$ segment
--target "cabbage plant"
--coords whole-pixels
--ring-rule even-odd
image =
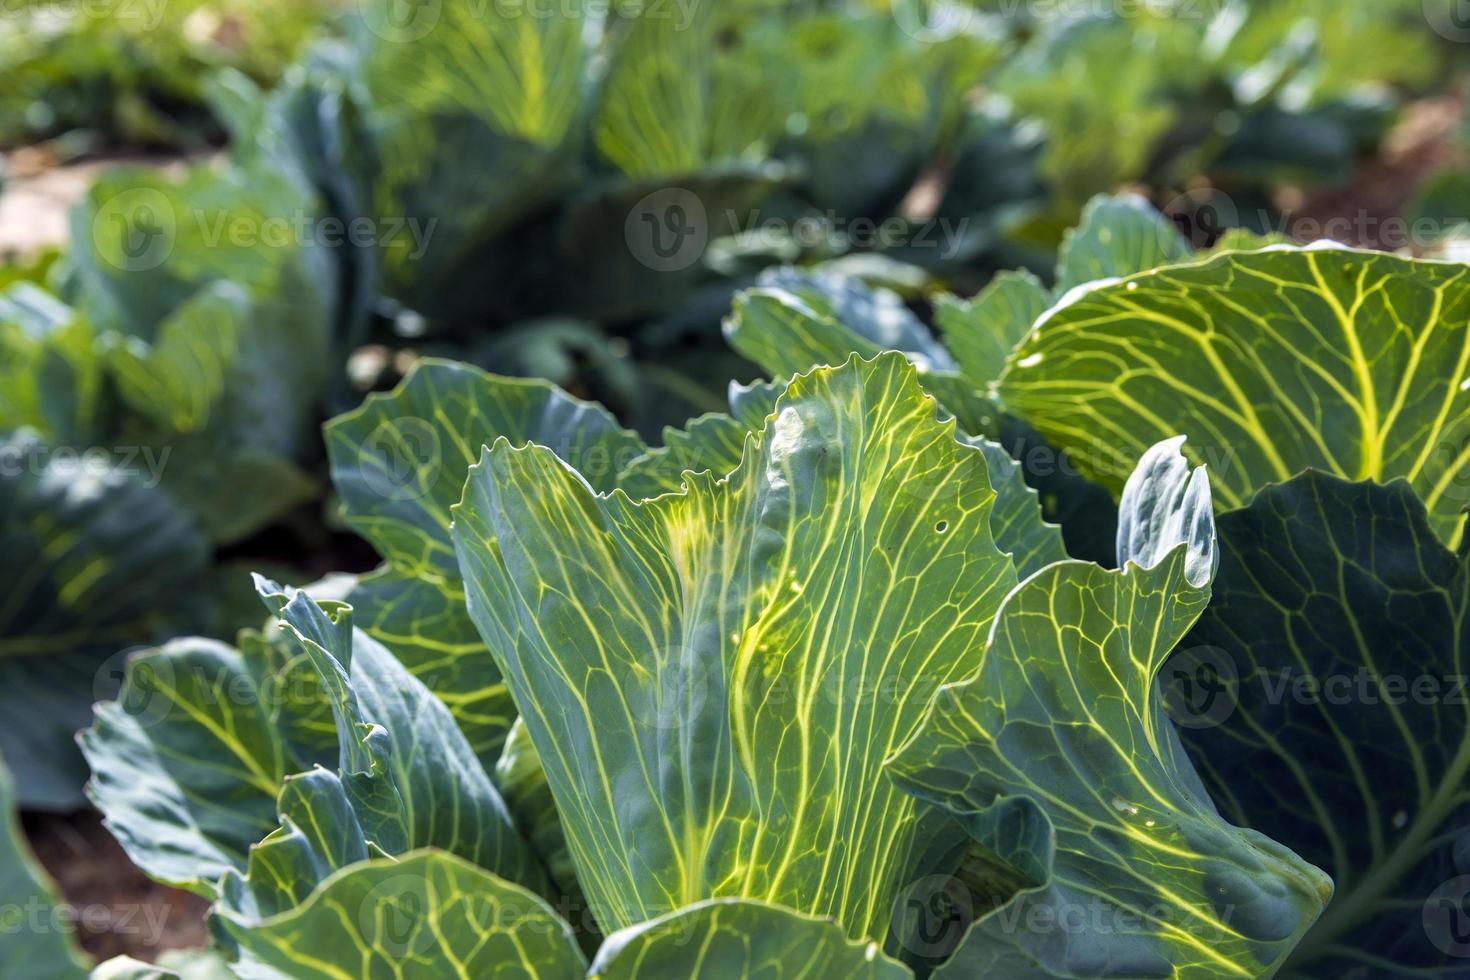
[[[1056,293],[1024,277],[1003,277],[971,302],[937,298],[937,316],[949,350],[915,322],[895,336],[890,317],[862,319],[832,298],[855,285],[812,276],[773,280],[739,298],[726,332],[737,347],[774,372],[884,345],[906,350],[934,397],[984,428],[1044,436],[1046,473],[1028,473],[1069,522],[1102,522],[1097,506],[1070,507],[1051,467],[1059,460],[1124,497],[1130,471],[1159,439],[1182,433],[1186,458],[1207,466],[1218,517],[1220,567],[1214,599],[1164,670],[1182,737],[1213,797],[1232,821],[1267,833],[1333,875],[1337,896],[1283,968],[1281,976],[1453,976],[1463,965],[1464,777],[1470,754],[1470,723],[1463,694],[1470,607],[1465,526],[1470,494],[1470,267],[1331,246],[1302,248],[1232,236],[1210,254],[1191,257],[1170,226],[1133,201],[1099,201],[1064,249]],[[1069,276],[1071,265],[1091,267],[1092,275]]]
[[[339,600],[255,578],[268,624],[228,644],[185,637],[130,659],[122,692],[80,737],[95,803],[134,862],[156,879],[208,898],[212,941],[237,977],[473,976],[1002,978],[1456,976],[1464,960],[1464,778],[1470,755],[1462,661],[1470,616],[1464,423],[1470,415],[1470,267],[1332,247],[1300,248],[1237,235],[1202,256],[1136,199],[1099,199],[1064,247],[1054,287],[1008,275],[971,301],[934,297],[943,343],[895,297],[828,270],[779,270],[736,298],[726,337],[778,380],[730,386],[728,411],[697,418],[651,447],[601,408],[552,387],[434,359],[326,429],[344,516],[384,557]],[[1019,440],[1074,469],[1059,477]],[[169,975],[113,962],[110,975]]]
[[[257,578],[257,589],[279,627],[230,647],[183,639],[133,661],[121,699],[103,706],[81,741],[95,772],[92,796],[135,861],[156,877],[212,898],[214,934],[239,976],[748,976],[775,969],[805,976],[1100,975],[1179,968],[1178,976],[1269,975],[1316,919],[1332,890],[1328,877],[1279,844],[1221,818],[1169,721],[1153,677],[1208,603],[1217,557],[1209,483],[1169,439],[1147,453],[1125,492],[1116,571],[1066,558],[1031,493],[989,454],[925,393],[906,358],[891,352],[795,376],[741,443],[739,462],[726,473],[685,471],[675,492],[600,491],[575,466],[596,411],[546,387],[471,375],[476,403],[444,398],[430,415],[453,424],[475,404],[538,428],[539,443],[508,425],[466,452],[464,495],[446,512],[429,495],[385,505],[379,530],[407,546],[406,514],[441,517],[457,571],[450,587],[484,647],[460,655],[518,716],[501,741],[502,765],[487,766],[456,719],[460,699],[441,700],[380,641],[354,624],[359,611]],[[1086,910],[1098,918],[1066,941],[1014,923]],[[426,531],[417,536],[425,558],[445,547]]]

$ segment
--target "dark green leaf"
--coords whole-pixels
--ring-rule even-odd
[[[87,651],[104,657],[128,645],[149,640],[165,632],[195,598],[191,591],[203,574],[208,555],[206,544],[172,498],[139,473],[158,461],[139,456],[129,464],[109,458],[80,457],[74,452],[58,453],[27,434],[0,437],[0,552],[6,555],[0,586],[0,656],[60,655]]]
[[[1011,351],[1023,339],[1050,304],[1050,295],[1034,275],[1024,272],[1007,272],[999,275],[972,300],[964,301],[949,295],[941,296],[936,303],[935,319],[965,378],[979,390],[984,390],[1000,377]]]
[[[286,775],[309,763],[289,756],[280,734],[277,712],[282,706],[259,682],[270,677],[275,691],[289,691],[296,683],[260,662],[260,650],[246,654],[211,640],[183,639],[130,657],[119,700],[97,704],[95,724],[78,737],[93,774],[88,793],[135,864],[160,881],[209,895],[226,869],[244,869],[249,848],[276,828],[276,801]],[[300,670],[302,665],[282,666],[285,671]]]
[[[539,756],[522,719],[517,718],[510,731],[493,774],[496,786],[519,825],[525,829],[531,845],[562,893],[571,896],[578,895],[580,891],[560,820]]]
[[[331,706],[337,728],[342,783],[369,842],[391,856],[424,847],[437,847],[539,891],[546,888],[545,872],[517,830],[504,803],[447,708],[383,646],[352,626],[350,606],[330,602],[325,609],[305,594],[257,577],[257,592],[305,648]]]
[[[95,352],[93,328],[72,309],[32,283],[19,283],[0,293],[0,430],[29,427],[52,443],[76,446],[91,444],[100,424],[104,404],[102,366]]]
[[[1260,493],[1250,507],[1220,516],[1221,565],[1215,600],[1169,668],[1176,678],[1173,707],[1210,786],[1227,814],[1280,840],[1331,872],[1339,887],[1331,905],[1282,973],[1292,977],[1460,976],[1464,969],[1463,903],[1470,892],[1470,795],[1470,713],[1464,693],[1470,650],[1470,562],[1447,551],[1435,535],[1422,503],[1402,481],[1383,486],[1311,472]],[[1201,696],[1209,689],[1221,703],[1206,710],[1186,697],[1190,683]]]
[[[953,361],[922,324],[892,294],[888,302],[875,292],[867,303],[859,303],[848,294],[869,292],[854,280],[829,275],[813,280],[802,278],[799,282],[816,282],[798,294],[776,287],[761,287],[736,294],[731,315],[724,324],[725,335],[735,349],[774,376],[789,377],[817,366],[842,364],[854,354],[867,359],[893,349],[910,358],[921,371],[923,385],[958,422],[967,433],[984,434],[995,428],[994,408],[968,381],[955,371]],[[851,319],[840,319],[839,309]]]

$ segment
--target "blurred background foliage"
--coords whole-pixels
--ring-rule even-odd
[[[266,86],[276,83],[340,4],[333,0],[32,0],[10,0],[0,21],[0,150],[53,139],[67,157],[122,148],[164,148],[194,150],[218,144],[224,133],[206,106],[204,89],[209,72],[224,68],[238,69]]]

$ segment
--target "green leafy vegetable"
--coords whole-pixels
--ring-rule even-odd
[[[186,0],[152,41],[36,0],[0,25],[0,133],[64,134],[11,164],[89,152],[79,121],[148,145],[230,146],[213,160],[106,173],[72,211],[70,247],[0,271],[0,747],[0,806],[77,806],[77,725],[97,807],[142,870],[210,901],[209,949],[181,958],[112,959],[96,975],[154,980],[461,977],[960,980],[1460,977],[1470,883],[1469,717],[1455,697],[1470,610],[1470,338],[1467,266],[1321,246],[1303,249],[1265,231],[1309,183],[1441,164],[1442,147],[1399,149],[1443,111],[1427,100],[1458,27],[1419,1],[1157,0],[1126,12],[944,0],[507,5],[367,0],[333,18],[289,73],[238,0]],[[7,928],[0,973],[77,976],[85,967],[61,929]],[[12,822],[0,863],[0,914],[55,902]],[[325,429],[343,523],[322,519],[318,422],[346,410]],[[1449,176],[1427,181],[1422,213],[1453,211]],[[367,538],[382,566],[359,578],[357,556],[341,523]],[[150,57],[203,44],[179,71]]]
[[[1094,198],[1083,211],[1080,226],[1065,235],[1058,261],[1056,292],[1059,296],[1078,286],[1095,281],[1123,276],[1189,259],[1192,250],[1189,243],[1145,200],[1135,195]]]
[[[979,385],[998,378],[1012,349],[1023,339],[1050,304],[1050,292],[1030,273],[1001,273],[976,297],[966,302],[945,294],[936,301],[935,319],[963,374]]]
[[[1463,521],[1460,487],[1470,463],[1461,422],[1470,407],[1470,342],[1470,271],[1463,265],[1428,262],[1338,248],[1275,248],[1249,253],[1226,253],[1200,263],[1147,273],[1092,289],[1053,311],[1015,351],[998,388],[1006,408],[1025,417],[1101,481],[1118,487],[1128,459],[1178,430],[1189,434],[1192,459],[1211,462],[1215,491],[1223,507],[1243,506],[1265,483],[1286,480],[1309,465],[1352,479],[1406,479],[1425,501],[1436,529],[1445,540],[1457,541]]]
[[[888,766],[902,786],[955,812],[978,842],[999,856],[1019,823],[1029,843],[1007,859],[1031,886],[1010,903],[982,917],[938,976],[1158,977],[1253,977],[1270,975],[1320,912],[1332,889],[1326,876],[1257,832],[1228,826],[1217,814],[1162,707],[1154,675],[1209,602],[1215,548],[1207,480],[1202,470],[1190,472],[1174,441],[1147,453],[1124,495],[1118,571],[1076,562],[1052,565],[1029,578],[1008,596],[997,618],[979,675],[941,690],[919,732]]]
[[[29,851],[15,811],[16,799],[13,781],[9,770],[0,758],[0,819],[6,823],[0,836],[0,900],[4,903],[0,921],[0,931],[6,938],[0,946],[0,970],[7,975],[34,977],[38,980],[77,980],[85,975],[86,964],[71,932],[66,927],[72,923],[55,915],[58,900],[55,887]]]
[[[133,861],[157,879],[209,895],[225,869],[243,868],[249,848],[276,827],[276,800],[288,773],[309,767],[315,759],[290,757],[281,737],[276,711],[290,705],[272,705],[267,685],[275,680],[259,651],[248,653],[208,640],[179,640],[131,658],[118,701],[98,704],[95,724],[78,738],[93,772],[88,793]],[[284,676],[276,687],[290,691],[300,681]],[[307,665],[295,663],[285,669],[298,671]]]
[[[402,860],[359,863],[330,875],[302,904],[264,919],[247,918],[226,910],[222,915],[223,928],[273,975],[302,980],[338,980],[345,975],[374,976],[388,974],[421,980],[446,976],[525,976],[572,980],[582,975],[586,965],[569,929],[546,903],[532,894],[452,855],[428,851],[406,855]]]
[[[179,603],[167,593],[186,590],[204,565],[205,551],[198,535],[170,498],[127,470],[65,454],[55,455],[36,439],[21,434],[1,442],[0,512],[10,579],[0,633],[0,656],[61,655],[87,651],[108,652],[154,630]],[[123,499],[127,507],[112,506]]]
[[[0,665],[7,715],[15,722],[0,731],[0,748],[23,777],[19,795],[25,804],[66,809],[78,804],[85,771],[71,744],[71,733],[87,722],[90,702],[114,691],[102,661],[133,643],[159,638],[196,621],[200,597],[195,588],[208,563],[208,545],[178,503],[147,474],[160,460],[138,453],[130,464],[99,453],[56,452],[27,431],[0,438],[0,545],[7,557],[0,579]]]
[[[911,972],[883,955],[874,944],[851,941],[834,922],[800,915],[779,907],[746,900],[720,899],[701,903],[608,937],[589,973],[599,980],[631,980],[676,976],[699,980],[743,980],[756,977],[801,980],[910,980]]]
[[[480,447],[500,438],[549,446],[601,489],[611,488],[619,470],[647,449],[637,436],[625,430],[602,407],[578,401],[546,383],[496,377],[464,365],[426,359],[393,393],[371,397],[357,410],[330,422],[325,432],[333,476],[348,521],[377,547],[387,564],[363,580],[348,598],[367,631],[386,645],[449,706],[482,760],[493,766],[515,713],[499,670],[470,623],[450,534],[450,508],[459,501],[468,470],[478,459]]]
[[[535,888],[544,888],[544,872],[519,835],[502,800],[449,711],[382,646],[352,627],[351,606],[330,605],[325,609],[300,591],[290,591],[257,576],[257,592],[304,648],[318,676],[336,723],[343,787],[370,844],[391,855],[425,847],[437,847]]]
[[[1470,564],[1442,546],[1423,504],[1406,483],[1353,483],[1322,473],[1310,472],[1261,492],[1249,507],[1220,517],[1221,567],[1214,600],[1172,670],[1182,682],[1197,681],[1192,693],[1176,685],[1177,716],[1213,793],[1231,819],[1261,829],[1332,873],[1339,890],[1324,916],[1288,962],[1283,976],[1454,975],[1465,952],[1459,918],[1465,893],[1466,771],[1470,764],[1470,720],[1463,695],[1470,644]]]
[[[538,755],[522,719],[517,718],[508,735],[500,758],[493,772],[494,782],[520,827],[524,828],[534,850],[546,865],[554,883],[565,895],[576,895],[580,891],[554,800]]]
[[[935,831],[928,814],[886,781],[882,760],[909,737],[935,686],[977,670],[985,628],[1016,573],[993,543],[988,517],[994,501],[982,452],[957,443],[901,357],[887,356],[796,378],[759,439],[748,440],[741,466],[722,481],[708,474],[691,477],[687,491],[637,503],[618,491],[602,497],[547,449],[495,444],[472,474],[453,529],[476,623],[502,667],[547,774],[578,875],[605,928],[623,928],[709,897],[747,897],[837,918],[851,936],[884,936],[894,899]],[[870,734],[854,742],[840,737],[856,727]]]
[[[7,427],[25,427],[35,430],[44,439],[62,444],[84,443],[97,428],[102,384],[101,365],[94,352],[94,332],[89,324],[48,292],[33,283],[21,281],[0,292],[0,417]]]

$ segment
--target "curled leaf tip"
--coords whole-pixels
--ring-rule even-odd
[[[1125,569],[1130,562],[1144,569],[1155,567],[1180,545],[1187,546],[1186,576],[1192,587],[1203,588],[1213,579],[1218,562],[1210,486],[1205,466],[1191,467],[1182,450],[1186,437],[1179,436],[1157,443],[1143,455],[1123,491],[1117,539],[1118,564]]]

